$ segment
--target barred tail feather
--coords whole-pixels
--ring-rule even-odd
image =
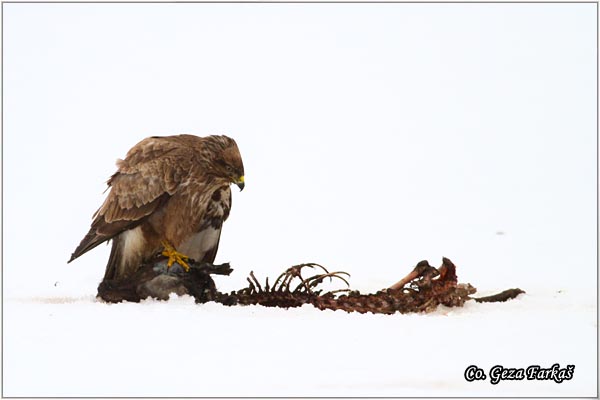
[[[112,280],[118,278],[118,272],[121,268],[121,265],[123,257],[123,244],[122,235],[118,235],[112,239],[112,246],[111,251],[103,280]]]

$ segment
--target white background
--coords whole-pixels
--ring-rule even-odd
[[[388,395],[596,395],[597,271],[596,4],[406,4],[3,4],[3,190],[4,395]],[[237,140],[245,163],[247,188],[240,194],[234,186],[233,210],[224,227],[217,262],[231,261],[234,275],[216,281],[223,291],[244,287],[247,273],[273,277],[291,265],[311,261],[351,273],[352,288],[373,292],[396,281],[423,258],[438,266],[443,255],[457,263],[459,278],[488,293],[519,286],[529,294],[507,305],[477,305],[427,316],[367,316],[311,310],[230,309],[215,305],[196,306],[189,299],[110,306],[93,301],[108,258],[109,246],[100,246],[67,266],[66,261],[88,229],[92,215],[103,200],[104,183],[115,170],[114,161],[145,136],[177,134],[227,134]],[[576,363],[575,379],[564,384],[527,382],[467,384],[462,377],[463,370],[478,359],[485,370],[498,363],[513,367]],[[429,338],[435,343],[449,328],[457,349],[425,359],[413,345],[408,355],[399,342]],[[321,341],[347,344],[315,353],[319,369],[306,359],[301,343],[321,347]],[[235,359],[252,360],[250,372],[218,364]],[[220,368],[201,368],[183,354],[214,361]],[[181,337],[197,338],[202,354],[193,353]],[[175,386],[152,375],[165,370],[178,379]],[[270,352],[279,354],[279,365],[260,360]],[[158,337],[180,351],[172,355]],[[131,343],[145,343],[134,355]],[[288,345],[289,358],[279,353]]]

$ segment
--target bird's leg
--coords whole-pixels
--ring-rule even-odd
[[[188,261],[189,257],[183,254],[178,252],[168,241],[164,240],[161,243],[165,249],[161,254],[169,258],[167,264],[167,268],[169,268],[176,262],[184,268],[186,272],[189,272],[190,267],[186,261]]]

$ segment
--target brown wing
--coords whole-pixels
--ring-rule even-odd
[[[110,191],[101,208],[94,214],[91,229],[71,256],[70,262],[83,254],[124,231],[136,227],[154,212],[162,207],[175,192],[186,177],[191,165],[193,155],[189,147],[181,144],[177,137],[150,137],[135,145],[127,154],[126,159],[117,161],[118,171],[107,181]]]
[[[222,226],[224,221],[228,218],[231,209],[232,201],[231,190],[228,186],[214,192],[201,229],[205,229],[211,227],[218,230],[218,237],[217,237],[213,247],[206,252],[200,262],[214,263],[219,245]]]

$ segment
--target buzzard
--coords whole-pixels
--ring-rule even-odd
[[[234,140],[226,136],[215,136],[199,137],[192,135],[155,136],[144,139],[129,150],[124,160],[117,160],[117,170],[107,182],[110,192],[102,205],[93,216],[93,221],[90,229],[70,258],[70,262],[102,243],[112,239],[112,248],[103,280],[128,278],[148,259],[160,252],[169,258],[168,267],[176,262],[188,270],[188,260],[213,263],[217,252],[223,222],[228,218],[231,206],[230,184],[235,183],[242,191],[244,187],[244,167],[238,147]]]

